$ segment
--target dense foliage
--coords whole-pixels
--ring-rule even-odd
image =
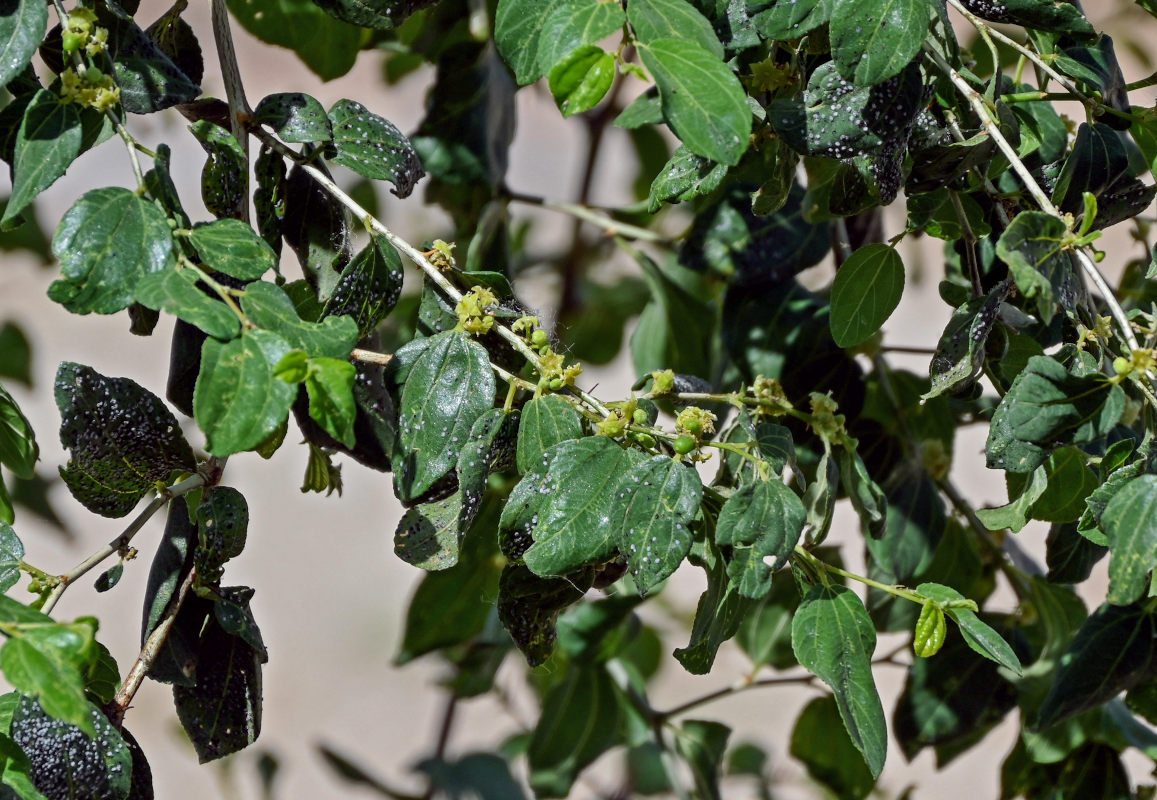
[[[302,434],[309,459],[303,490],[340,493],[341,462],[389,473],[405,512],[393,538],[396,556],[426,573],[409,607],[399,661],[443,659],[452,703],[491,692],[499,664],[520,656],[542,712],[528,734],[457,759],[439,747],[421,767],[427,797],[565,797],[592,761],[613,748],[624,754],[621,794],[718,798],[729,781],[774,791],[764,753],[700,714],[714,698],[787,682],[824,688],[796,720],[789,752],[837,797],[866,798],[888,758],[889,730],[907,759],[928,748],[946,765],[1012,714],[1022,733],[999,769],[1003,797],[1116,798],[1153,795],[1128,776],[1120,756],[1129,747],[1157,759],[1157,457],[1151,444],[1157,416],[1157,259],[1149,255],[1157,113],[1129,100],[1157,77],[1126,83],[1111,38],[1095,30],[1077,4],[1056,0],[235,0],[213,0],[213,31],[226,98],[201,96],[205,65],[183,1],[142,29],[134,0],[0,2],[0,152],[13,174],[2,227],[34,226],[32,202],[90,149],[126,147],[126,187],[95,188],[74,201],[50,239],[59,274],[48,295],[72,314],[127,314],[133,333],[149,335],[162,313],[175,316],[168,387],[149,387],[65,361],[53,385],[69,460],[59,472],[75,500],[103,517],[136,516],[121,536],[63,575],[28,564],[13,525],[21,494],[0,491],[0,669],[15,691],[0,697],[0,797],[149,799],[152,778],[126,712],[144,677],[172,685],[176,714],[202,762],[242,750],[259,736],[265,644],[249,604],[255,589],[227,584],[228,562],[245,548],[249,508],[228,475]],[[388,83],[434,64],[424,120],[409,138],[360,102],[285,93],[247,100],[229,29],[233,23],[300,56],[324,80],[347,73],[360,51],[380,51]],[[545,91],[590,135],[579,202],[524,195],[506,186],[518,91]],[[708,584],[674,660],[690,674],[708,674],[720,648],[737,646],[752,662],[748,681],[664,711],[652,706],[647,687],[666,655],[642,611],[686,561]],[[944,240],[940,295],[953,313],[937,341],[903,343],[932,355],[928,376],[894,368],[880,332],[903,296],[907,270],[897,244],[918,235]],[[96,619],[50,616],[63,592],[100,565],[97,592],[114,589],[136,547],[151,559],[139,654],[113,654],[96,639]],[[133,138],[134,115],[179,110],[206,155],[199,192],[213,219],[190,219],[165,146],[149,149]],[[407,197],[418,187],[453,219],[445,239],[417,246],[376,219],[365,184],[347,194],[349,172]],[[609,124],[628,130],[637,152],[639,203],[614,210],[588,204],[601,141]],[[949,478],[961,427],[986,425],[985,467],[1005,473],[1008,504],[975,509]],[[13,398],[0,388],[0,461],[16,480],[33,476],[37,439]],[[624,397],[584,391],[583,365],[613,360],[633,316],[629,348],[637,383]],[[577,220],[559,253],[532,254],[520,207],[544,207]],[[516,298],[518,274],[543,263],[560,276],[552,326]],[[849,553],[826,543],[836,504],[848,500],[860,522],[866,575],[844,568]],[[1024,557],[1014,538],[1032,519],[1049,523],[1045,566]],[[1108,594],[1090,611],[1073,589],[1108,555]],[[895,708],[884,709],[874,678],[879,664],[907,669]],[[408,797],[331,752],[338,775],[385,796]],[[1140,257],[1096,250],[1102,229],[1129,225]],[[23,375],[18,332],[4,331],[3,377]],[[805,288],[798,274],[830,258],[837,266],[831,286]],[[903,229],[885,232],[880,208],[904,202]],[[168,517],[159,541],[133,537],[162,509]],[[902,649],[877,654],[877,632],[906,633]],[[984,609],[999,586],[1017,602],[1011,614]],[[1117,288],[1098,269],[1104,256],[1127,265]],[[405,261],[422,275],[420,294],[401,294]],[[203,438],[188,442],[172,409],[193,418]],[[593,268],[617,256],[637,265],[624,273]]]

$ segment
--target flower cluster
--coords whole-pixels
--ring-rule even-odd
[[[71,67],[67,67],[61,74],[61,96],[64,101],[95,109],[101,112],[105,112],[115,107],[120,101],[120,90],[111,76],[104,73],[98,68],[90,67],[81,74]]]
[[[492,291],[484,287],[474,287],[459,300],[455,309],[458,318],[458,322],[455,329],[474,335],[481,335],[489,332],[494,326],[495,320],[490,310],[498,305],[498,300]]]

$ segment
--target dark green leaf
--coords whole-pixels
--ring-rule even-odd
[[[867,539],[868,550],[877,566],[887,571],[894,582],[906,584],[929,567],[946,525],[945,509],[936,485],[926,472],[921,472],[892,486],[887,495],[886,523],[881,537]]]
[[[66,212],[53,238],[53,253],[61,265],[62,278],[51,285],[48,296],[74,313],[115,313],[128,307],[133,302],[136,286],[146,275],[172,268],[176,264],[171,235],[165,216],[155,205],[126,189],[112,187],[88,191]]]
[[[55,381],[55,399],[62,418],[59,440],[70,453],[70,460],[59,472],[75,497],[94,513],[119,518],[130,512],[140,498],[175,471],[192,471],[196,462],[176,419],[161,400],[128,378],[106,378],[88,367],[66,361],[59,367]]]
[[[728,165],[735,165],[748,147],[752,124],[751,111],[745,100],[745,93],[737,78],[720,59],[697,43],[664,37],[638,47],[641,58],[658,85],[665,119],[675,133],[692,152]]]
[[[95,583],[95,588],[98,593],[109,591],[117,585],[123,575],[124,567],[123,562],[118,562],[111,567],[100,574]]]
[[[247,504],[242,494],[234,488],[223,486],[216,486],[206,490],[204,498],[196,510],[197,526],[197,544],[194,556],[194,565],[197,572],[196,579],[201,586],[219,583],[223,572],[223,566],[229,560],[241,554],[245,544],[249,517]]]
[[[816,28],[828,23],[830,14],[829,8],[833,0],[797,0],[796,4],[780,0],[748,0],[748,11],[751,15],[751,21],[762,36],[772,40],[788,40],[800,38]]]
[[[646,44],[660,38],[681,39],[696,43],[720,59],[724,57],[724,50],[710,22],[690,3],[685,0],[637,0],[627,6],[627,16],[638,42]]]
[[[883,710],[873,677],[870,662],[876,641],[875,632],[866,610],[855,593],[845,587],[816,585],[804,597],[792,622],[792,644],[799,662],[831,687],[842,719],[853,743],[862,755],[873,777],[878,777],[885,760],[887,741],[886,725]]]
[[[188,127],[208,156],[201,172],[201,195],[207,209],[216,217],[232,217],[240,215],[247,200],[248,188],[248,164],[244,150],[230,132],[206,120],[199,120]]]
[[[31,355],[29,342],[20,326],[12,322],[7,322],[0,326],[0,378],[8,378],[31,387],[32,383],[30,368]]]
[[[1006,640],[991,627],[985,623],[972,610],[960,604],[967,599],[953,588],[935,583],[922,583],[917,588],[917,592],[935,601],[943,607],[946,614],[956,622],[965,641],[974,651],[1019,675],[1021,671],[1020,660]]]
[[[661,454],[638,464],[625,473],[611,493],[622,515],[617,534],[619,550],[626,555],[629,569],[642,595],[648,593],[677,569],[690,550],[692,534],[688,526],[697,514],[702,494],[702,484],[696,471]]]
[[[254,166],[254,176],[256,184],[253,199],[256,230],[279,257],[283,248],[281,235],[286,212],[286,169],[283,157],[270,149],[262,146]]]
[[[206,340],[202,348],[201,370],[196,383],[193,401],[195,419],[208,440],[208,450],[215,455],[222,456],[256,448],[283,424],[298,388],[275,377],[274,368],[292,348],[283,338],[266,330],[244,331],[241,337],[224,344],[212,338]]]
[[[1087,444],[1105,435],[1118,423],[1124,409],[1125,397],[1120,388],[1100,373],[1079,377],[1070,374],[1060,362],[1048,356],[1034,356],[1013,382],[994,414],[986,447],[988,467],[1020,473],[1031,472],[1046,460],[1048,448],[1062,443]]]
[[[519,472],[525,473],[539,466],[541,457],[548,449],[561,442],[582,437],[581,419],[573,405],[557,395],[544,395],[532,399],[523,407],[518,433],[517,464]]]
[[[838,797],[850,800],[862,800],[870,795],[876,781],[851,739],[841,719],[841,711],[833,697],[822,697],[811,700],[799,715],[792,732],[790,752],[793,757],[803,762],[810,776],[827,787]]]
[[[240,319],[228,306],[207,294],[198,287],[199,276],[194,270],[185,268],[149,274],[138,283],[135,292],[136,301],[149,308],[169,313],[197,327],[209,335],[218,339],[227,340],[235,338],[240,333]]]
[[[728,565],[728,574],[742,596],[750,598],[762,598],[772,587],[770,559],[775,568],[785,565],[801,535],[806,518],[806,511],[798,496],[777,480],[764,481],[759,480],[739,488],[724,504],[716,524],[716,541],[719,545],[732,547],[732,555]]]
[[[416,768],[429,775],[432,783],[449,797],[474,797],[478,800],[525,800],[526,796],[523,787],[511,774],[511,767],[505,759],[492,753],[471,753],[457,760],[431,759],[421,762]]]
[[[1064,250],[1065,223],[1056,217],[1040,212],[1031,211],[1018,214],[1001,236],[996,246],[996,254],[1008,264],[1017,287],[1025,298],[1035,299],[1036,308],[1043,322],[1050,322],[1059,304],[1068,309],[1074,308],[1079,287],[1068,255]]]
[[[996,508],[981,508],[976,511],[978,519],[990,530],[1011,529],[1014,533],[1022,530],[1030,518],[1032,504],[1043,494],[1047,487],[1047,476],[1043,466],[1032,470],[1031,476],[1023,482],[1023,486],[1015,497],[1010,496],[1010,503]]]
[[[346,167],[367,178],[390,181],[395,185],[394,194],[404,198],[410,194],[414,185],[424,174],[419,158],[411,143],[392,123],[373,113],[357,102],[343,99],[334,104],[328,113],[333,132],[332,142],[327,148],[327,158],[332,162]]]
[[[302,350],[312,357],[323,357],[333,359],[347,359],[359,336],[356,324],[350,317],[329,317],[318,323],[308,322],[301,319],[291,300],[284,290],[272,283],[259,281],[247,285],[241,300],[241,307],[250,320],[261,329],[275,333],[293,348]]]
[[[252,588],[241,586],[219,588],[213,602],[213,614],[216,620],[227,633],[238,636],[254,650],[263,664],[268,661],[268,655],[261,634],[250,608],[250,602],[254,593]]]
[[[1000,306],[1007,297],[1012,287],[1011,282],[1003,281],[982,297],[972,298],[956,309],[937,345],[936,352],[930,364],[931,389],[921,397],[921,401],[926,401],[947,392],[960,391],[972,385],[981,372],[986,354],[984,347],[996,321]]]
[[[639,451],[627,450],[608,438],[600,436],[562,442],[543,453],[544,465],[525,475],[511,494],[500,521],[500,537],[517,540],[533,539],[533,543],[521,554],[529,568],[539,576],[562,575],[581,566],[606,560],[612,556],[619,541],[619,523],[623,514],[614,491],[631,466],[641,458]]]
[[[1120,606],[1105,604],[1092,614],[1081,627],[1069,647],[1060,658],[1060,666],[1040,709],[1035,727],[1042,730],[1104,703],[1151,674],[1157,649],[1157,627],[1154,616],[1141,605]]]
[[[635,98],[615,119],[613,124],[617,127],[629,130],[635,130],[647,125],[656,125],[663,121],[661,101],[656,87],[652,87]]]
[[[1064,447],[1052,453],[1045,465],[1045,470],[1048,486],[1032,506],[1032,518],[1057,523],[1077,522],[1086,507],[1085,500],[1101,482],[1086,464],[1087,456],[1080,450],[1074,447]]]
[[[403,270],[400,258],[396,250],[382,237],[375,236],[353,259],[343,271],[341,277],[324,307],[322,316],[349,316],[357,323],[359,336],[364,337],[370,334],[395,306],[402,289]]]
[[[572,51],[561,59],[549,72],[549,88],[565,118],[586,111],[597,105],[610,89],[615,73],[615,62],[613,56],[595,45],[585,45]]]
[[[354,64],[363,40],[363,31],[358,27],[334,18],[311,0],[228,0],[228,8],[243,27],[262,41],[288,48],[294,51],[309,68],[323,80],[331,80],[347,73]]]
[[[1083,209],[1082,193],[1089,192],[1098,197],[1117,180],[1125,176],[1129,166],[1129,160],[1122,135],[1104,123],[1082,123],[1079,127],[1072,149],[1061,170],[1052,193],[1052,200],[1061,210],[1076,214]]]
[[[151,565],[146,588],[142,621],[141,640],[142,646],[163,619],[180,586],[192,567],[197,534],[196,524],[191,521],[185,497],[178,497],[171,501],[165,530]],[[174,623],[148,674],[154,680],[164,683],[180,683],[193,686],[198,653],[198,643],[201,629],[206,617],[206,603],[193,595],[182,605]]]
[[[14,155],[12,163],[13,179],[12,191],[0,221],[0,226],[7,228],[35,198],[62,176],[81,151],[82,133],[78,108],[75,104],[66,102],[50,91],[39,90],[25,110],[16,138]]]
[[[189,235],[189,239],[207,266],[243,281],[255,280],[277,266],[277,257],[272,248],[254,232],[248,224],[235,219],[220,219],[213,222],[195,225]]]
[[[720,186],[728,171],[726,165],[718,164],[693,153],[685,146],[680,146],[650,186],[650,212],[655,213],[661,206],[662,202],[681,202],[691,200],[710,193]]]
[[[838,346],[847,348],[861,343],[877,332],[899,304],[904,288],[904,264],[895,249],[883,243],[867,245],[856,250],[841,267],[832,285],[830,322],[833,338]]]
[[[531,785],[538,797],[566,797],[579,772],[605,751],[619,742],[623,713],[621,700],[616,686],[602,665],[571,666],[565,680],[549,693],[543,703],[543,713],[529,745],[528,756]]]
[[[693,547],[691,561],[704,569],[707,575],[707,589],[699,598],[689,643],[687,647],[676,650],[673,655],[689,673],[699,675],[710,671],[720,645],[736,634],[747,613],[754,605],[754,601],[740,595],[734,582],[728,578],[725,561],[713,543],[708,542],[699,549]]]
[[[684,287],[675,278],[678,272],[687,273],[677,266],[665,270],[640,251],[635,258],[642,267],[653,299],[644,309],[630,341],[632,358],[636,373],[643,374],[656,370],[673,369],[676,373],[700,376],[713,375],[712,337],[714,333],[717,310],[702,297]]]
[[[544,18],[538,40],[538,69],[540,74],[549,75],[557,64],[577,48],[595,43],[613,34],[625,25],[626,17],[621,6],[615,3],[590,2],[586,0],[558,0],[549,4],[549,11]]]
[[[1147,474],[1135,478],[1124,485],[1112,498],[1101,517],[1101,525],[1107,535],[1111,556],[1109,567],[1109,589],[1106,600],[1116,605],[1125,605],[1138,601],[1151,584],[1149,576],[1157,550],[1157,475]]]
[[[921,0],[877,0],[871,3],[860,0],[832,0],[829,33],[833,58],[843,76],[859,86],[875,85],[896,75],[918,55],[929,28],[929,4]]]
[[[20,567],[24,553],[24,547],[18,536],[8,524],[0,523],[0,593],[6,592],[19,581],[20,573]]]
[[[116,82],[120,88],[120,101],[125,111],[136,114],[148,114],[183,103],[191,102],[201,94],[201,88],[168,57],[146,33],[133,22],[123,28],[113,57]]]
[[[332,293],[339,279],[339,273],[349,259],[349,233],[347,229],[347,214],[344,207],[331,198],[311,176],[296,165],[290,172],[284,190],[285,202],[282,232],[285,240],[295,252],[309,282],[319,300],[325,301]]]
[[[200,83],[204,75],[204,58],[193,28],[180,15],[188,8],[187,4],[174,3],[174,5],[145,29],[146,34],[163,54],[167,56],[189,80],[195,84]]]
[[[703,800],[720,800],[719,774],[731,729],[719,722],[699,720],[686,720],[675,733],[675,749],[691,769],[697,797]]]
[[[261,727],[261,656],[241,637],[226,632],[215,619],[211,619],[201,637],[196,674],[196,684],[192,686],[174,686],[174,699],[178,716],[196,751],[201,764],[222,757],[247,747],[257,738]]]
[[[500,620],[531,667],[539,666],[551,655],[557,638],[556,621],[561,610],[578,601],[593,583],[593,570],[585,569],[560,578],[543,578],[536,575],[523,565],[508,563],[500,575],[497,611]]]
[[[519,85],[532,83],[545,74],[546,70],[539,67],[539,55],[541,47],[543,25],[550,14],[553,5],[536,0],[499,0],[495,18],[494,39],[499,52],[512,70]]]
[[[986,0],[963,0],[963,5],[978,16],[991,21],[1019,25],[1044,31],[1069,33],[1084,36],[1093,36],[1096,32],[1084,16],[1079,6],[1074,5],[1064,0],[1003,0],[998,5]]]
[[[4,388],[0,385],[0,463],[12,471],[18,478],[31,479],[34,475],[34,466],[39,457],[39,449],[31,425],[13,398]]]
[[[403,23],[408,16],[423,8],[434,4],[438,0],[318,0],[318,5],[334,17],[354,25],[385,31]]]
[[[29,63],[45,35],[47,24],[47,6],[33,0],[7,0],[0,9],[0,86],[6,85],[21,73]]]
[[[128,798],[132,781],[132,757],[121,735],[97,707],[87,702],[83,704],[85,725],[81,726],[50,717],[32,698],[22,696],[13,716],[10,736],[30,761],[29,776],[37,790],[51,800],[81,800],[85,798]]]
[[[1078,532],[1076,524],[1054,524],[1050,528],[1046,543],[1046,562],[1048,569],[1048,581],[1059,583],[1080,583],[1088,578],[1094,565],[1108,553],[1107,547],[1095,543]]]

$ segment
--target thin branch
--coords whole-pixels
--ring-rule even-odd
[[[382,365],[386,365],[390,363],[394,357],[392,354],[380,353],[374,351],[361,348],[354,348],[351,352],[350,357],[354,360],[372,364]]]
[[[455,719],[459,699],[457,694],[451,688],[449,692],[435,749],[432,759],[439,762],[444,758]],[[432,778],[429,785],[421,800],[432,800],[439,788]]]
[[[112,702],[113,723],[119,724],[130,705],[143,680],[155,662],[174,624],[180,609],[195,579],[195,570],[191,569],[181,584],[175,598],[170,604],[160,622],[146,640],[138,657],[130,669]]]
[[[59,581],[50,594],[41,610],[46,614],[50,614],[60,598],[70,585],[111,556],[124,550],[135,536],[155,513],[165,506],[174,497],[179,496],[205,485],[205,477],[199,472],[182,481],[161,491],[133,520],[119,536],[84,560],[67,573],[58,577]]]
[[[615,220],[602,211],[586,205],[565,202],[514,192],[507,192],[506,196],[512,201],[544,208],[567,214],[605,230],[607,236],[621,236],[628,239],[658,243],[669,243],[669,238],[655,231]]]
[[[727,697],[755,688],[796,684],[808,685],[817,680],[816,675],[808,674],[806,675],[780,676],[758,679],[745,679],[687,701],[665,711],[655,711],[656,716],[662,720],[666,720],[722,698]]]
[[[231,133],[243,150],[246,165],[249,157],[248,138],[246,134],[246,123],[252,112],[247,102],[238,64],[225,0],[211,0],[211,13],[213,32],[224,84],[229,111]],[[249,205],[246,193],[237,210],[242,214],[243,221],[249,222]]]

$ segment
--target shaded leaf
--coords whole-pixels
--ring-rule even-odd
[[[899,304],[904,286],[904,265],[897,251],[885,244],[870,244],[856,250],[841,267],[832,285],[830,322],[833,338],[838,346],[847,348],[859,344],[877,332]]]
[[[137,285],[135,293],[137,301],[149,308],[170,313],[218,339],[229,340],[239,335],[241,326],[240,319],[228,306],[205,293],[199,286],[199,277],[193,269],[168,270],[145,276]]]
[[[798,496],[780,482],[759,480],[741,487],[727,500],[719,514],[716,524],[716,544],[733,548],[727,568],[728,575],[742,597],[761,598],[772,588],[772,569],[784,566],[799,540],[806,520],[806,510]]]
[[[1157,551],[1157,475],[1147,474],[1132,479],[1119,490],[1108,504],[1101,517],[1101,525],[1107,535],[1111,556],[1109,567],[1109,587],[1107,601],[1116,605],[1126,605],[1138,601],[1150,586],[1150,574]]]
[[[208,156],[201,172],[201,195],[207,209],[216,217],[241,217],[248,192],[248,164],[244,150],[230,132],[206,120],[199,120],[188,127],[190,131],[198,141]]]
[[[116,82],[120,88],[120,102],[127,112],[137,114],[148,114],[196,99],[202,93],[197,83],[178,67],[138,25],[130,22],[122,27],[113,58]]]
[[[215,221],[194,226],[189,235],[189,239],[207,266],[243,281],[255,280],[277,266],[277,256],[271,247],[255,233],[249,225],[236,219],[220,219]]]
[[[829,696],[812,699],[804,708],[795,722],[791,737],[790,754],[804,764],[810,776],[830,789],[836,796],[850,800],[861,800],[870,794],[876,782],[845,728],[835,699]]]
[[[373,236],[370,241],[347,265],[322,311],[322,318],[333,316],[350,316],[357,324],[359,337],[368,336],[395,306],[402,289],[403,272],[401,260],[396,250],[381,236]]]
[[[347,73],[354,64],[363,39],[363,31],[358,27],[334,18],[311,0],[228,0],[228,8],[240,24],[248,31],[263,41],[293,50],[309,68],[323,80],[331,80]]]

